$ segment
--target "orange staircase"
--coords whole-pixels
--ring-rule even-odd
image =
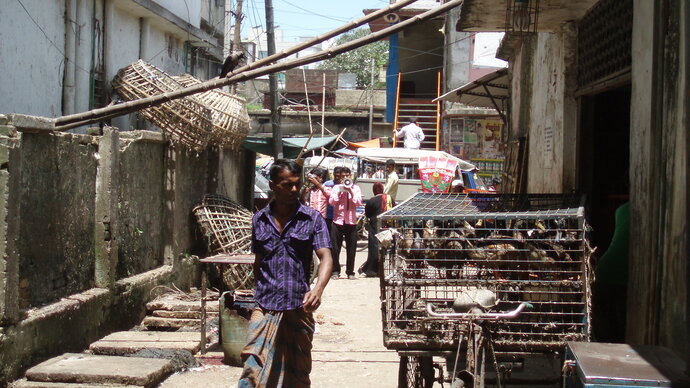
[[[397,131],[409,123],[409,119],[413,117],[417,118],[417,125],[423,129],[425,138],[421,145],[420,149],[431,150],[438,150],[440,142],[440,102],[432,102],[432,99],[418,98],[409,98],[401,97],[399,84],[402,75],[398,75],[398,95],[396,101],[395,120],[394,124]],[[394,141],[394,147],[403,147],[402,140]],[[439,88],[440,86],[440,72],[439,74]]]

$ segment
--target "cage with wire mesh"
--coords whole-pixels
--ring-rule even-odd
[[[381,250],[380,263],[384,344],[391,349],[451,349],[457,345],[458,322],[448,319],[429,316],[425,308],[430,302],[438,312],[453,312],[453,303],[462,294],[470,290],[482,289],[494,292],[499,300],[494,309],[501,311],[511,310],[524,301],[534,306],[516,318],[493,323],[493,341],[497,350],[539,351],[564,347],[566,341],[589,340],[590,324],[590,249],[586,235],[586,224],[582,197],[576,195],[546,194],[509,195],[497,194],[441,194],[419,193],[378,217],[382,230],[393,236],[391,244]]]

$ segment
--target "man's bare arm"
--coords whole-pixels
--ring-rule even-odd
[[[320,260],[319,268],[317,276],[317,281],[314,287],[310,291],[305,294],[303,301],[303,307],[306,312],[311,312],[316,310],[320,306],[322,293],[330,278],[333,266],[333,262],[330,248],[322,248],[315,251]]]

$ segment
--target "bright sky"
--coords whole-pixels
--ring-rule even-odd
[[[333,29],[348,22],[364,16],[362,9],[377,9],[386,7],[390,5],[389,0],[273,0],[274,14],[274,23],[284,34],[284,41],[296,41],[299,36],[315,36]],[[245,11],[244,27],[265,26],[265,2],[261,0],[245,0],[244,13]],[[246,36],[247,29],[243,28],[243,36]]]

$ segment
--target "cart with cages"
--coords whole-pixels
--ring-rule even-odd
[[[590,330],[591,293],[590,288],[590,250],[586,235],[583,198],[576,195],[536,194],[441,194],[419,193],[379,216],[382,244],[380,260],[382,313],[384,345],[400,354],[399,387],[430,387],[436,382],[456,387],[511,386],[558,386],[563,351],[567,341],[588,341]]]

